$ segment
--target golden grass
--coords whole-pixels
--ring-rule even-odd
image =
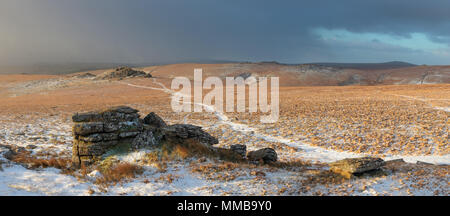
[[[170,161],[184,160],[190,158],[205,158],[218,159],[226,161],[235,162],[246,162],[241,156],[234,152],[229,149],[219,148],[210,147],[191,139],[188,139],[182,142],[166,142],[162,145],[161,149],[147,154],[144,160],[145,163],[158,163]]]
[[[68,158],[38,158],[35,156],[31,155],[31,153],[27,151],[22,152],[18,153],[10,160],[14,162],[28,165],[30,169],[53,167],[58,169],[65,170],[69,169],[71,164],[71,160]]]
[[[96,179],[96,184],[105,185],[116,184],[122,182],[127,179],[131,179],[136,177],[137,175],[142,174],[143,170],[139,165],[129,163],[125,162],[119,162],[121,163],[114,164],[103,169],[101,171],[102,176]]]
[[[450,85],[425,85],[423,86],[361,86],[339,87],[313,87],[291,88],[282,90],[280,101],[280,120],[273,124],[258,125],[260,116],[247,113],[229,113],[230,118],[237,119],[243,123],[248,123],[271,135],[284,137],[293,140],[300,140],[305,143],[339,151],[348,151],[358,153],[366,153],[383,157],[390,154],[415,155],[444,155],[450,153],[450,144],[448,140],[448,134],[449,126],[448,121],[450,114],[437,108],[450,107]],[[234,143],[233,136],[222,141]]]

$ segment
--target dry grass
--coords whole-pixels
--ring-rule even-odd
[[[179,161],[184,160],[190,158],[204,158],[217,159],[235,163],[246,162],[246,160],[242,159],[238,154],[234,152],[229,149],[219,148],[215,148],[204,145],[194,140],[188,139],[183,142],[167,142],[163,144],[160,150],[148,153],[143,161],[148,164],[161,164],[166,162],[175,161]]]
[[[162,175],[158,178],[154,180],[157,182],[161,181],[169,184],[170,184],[178,178],[179,178],[179,176],[169,173],[170,174]]]
[[[129,163],[127,162],[121,162],[104,168],[100,170],[102,176],[96,179],[96,184],[103,185],[115,185],[115,184],[123,182],[125,180],[134,178],[138,175],[143,173],[143,168],[138,165]]]
[[[11,161],[22,164],[26,164],[30,169],[43,168],[52,167],[63,170],[67,170],[70,168],[71,164],[71,160],[68,158],[38,158],[27,151],[22,152],[18,153],[17,154],[13,156]]]
[[[450,153],[450,144],[448,140],[448,126],[449,113],[436,108],[450,107],[450,85],[425,85],[423,86],[360,86],[338,87],[313,87],[289,88],[282,91],[280,102],[280,118],[277,123],[264,125],[258,124],[260,115],[253,115],[246,113],[237,113],[229,114],[229,117],[239,119],[240,122],[254,125],[264,132],[274,136],[278,136],[339,151],[349,151],[357,153],[367,153],[380,156],[391,154],[416,155],[444,155]],[[221,141],[233,143],[234,136]]]
[[[215,180],[230,181],[235,179],[239,176],[245,174],[241,172],[238,172],[238,169],[242,169],[242,165],[237,163],[227,162],[223,162],[221,163],[211,163],[199,165],[197,164],[191,164],[191,171],[195,173],[199,173],[203,175],[206,179]]]
[[[309,191],[314,187],[318,186],[319,185],[326,185],[324,186],[333,185],[339,185],[343,184],[349,180],[341,175],[335,173],[331,171],[316,171],[311,175],[307,176],[306,179],[302,180],[301,182],[301,186],[299,189],[299,193],[305,193]]]

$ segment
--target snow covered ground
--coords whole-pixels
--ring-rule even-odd
[[[320,171],[322,168],[312,168],[306,171],[297,171],[278,169],[273,169],[265,167],[247,167],[227,170],[223,171],[235,179],[230,180],[218,178],[210,178],[207,173],[196,173],[193,168],[202,165],[217,164],[217,162],[208,160],[204,162],[190,161],[186,162],[178,161],[168,164],[167,170],[162,172],[153,166],[143,165],[145,172],[133,179],[105,188],[95,184],[95,176],[100,174],[94,172],[89,174],[87,178],[81,179],[70,175],[62,174],[60,170],[54,168],[36,169],[27,169],[19,165],[5,162],[3,158],[3,169],[0,173],[0,195],[7,195],[147,195],[370,195],[449,195],[448,176],[441,177],[432,175],[433,171],[417,174],[413,174],[418,171],[401,172],[391,175],[350,180],[340,184],[310,184],[303,181],[314,172]],[[121,158],[125,161],[138,163],[140,153],[132,153]]]
[[[437,166],[405,164],[387,168],[386,173],[378,175],[334,182],[335,178],[327,173],[328,168],[324,163],[332,162],[340,159],[370,155],[345,151],[339,151],[311,145],[301,140],[270,134],[255,125],[235,121],[225,114],[217,111],[212,107],[202,104],[197,104],[211,110],[213,116],[202,122],[187,115],[179,122],[167,118],[170,123],[187,123],[200,124],[210,133],[218,137],[221,142],[217,146],[226,148],[231,144],[239,143],[247,145],[249,151],[270,146],[276,150],[281,162],[290,162],[298,160],[307,161],[302,167],[278,167],[235,164],[212,159],[192,158],[164,162],[167,168],[161,169],[157,164],[144,162],[149,150],[134,152],[116,156],[117,160],[142,166],[143,172],[135,177],[106,187],[95,182],[102,175],[96,170],[90,171],[89,175],[83,176],[80,170],[69,174],[55,168],[29,168],[7,160],[3,155],[9,150],[0,146],[0,195],[370,195],[450,195],[448,166]],[[63,115],[4,115],[0,116],[0,144],[24,147],[35,156],[44,158],[49,156],[70,158],[72,145],[71,126],[71,119]],[[401,158],[408,162],[414,163],[420,161],[443,165],[450,165],[450,155],[417,155],[413,156],[399,154],[385,156],[385,160]],[[141,85],[123,82],[120,84],[141,89],[160,90],[170,98],[174,93],[155,80],[151,85]]]

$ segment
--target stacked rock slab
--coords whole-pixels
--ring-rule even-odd
[[[162,141],[175,144],[182,144],[188,142],[193,142],[198,143],[208,148],[215,144],[219,143],[218,139],[205,132],[201,127],[193,125],[187,124],[176,124],[168,126],[161,128],[164,135]]]
[[[77,113],[72,118],[74,123],[73,130],[74,139],[73,148],[72,161],[74,165],[79,166],[82,164],[89,164],[112,148],[118,145],[125,145],[133,143],[134,138],[143,132],[143,124],[139,117],[138,111],[129,107],[124,106],[120,106],[97,112]]]
[[[73,130],[74,138],[72,160],[74,165],[78,167],[83,164],[88,165],[98,159],[109,150],[118,146],[123,146],[130,150],[134,150],[144,148],[151,148],[166,144],[178,145],[199,144],[209,149],[213,145],[218,143],[218,140],[197,126],[186,124],[167,125],[162,118],[152,112],[143,119],[139,118],[138,110],[124,106],[120,106],[97,112],[77,113],[72,118],[74,123]]]

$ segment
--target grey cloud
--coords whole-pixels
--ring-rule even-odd
[[[356,32],[374,32],[392,34],[406,37],[413,32],[423,32],[433,41],[450,44],[450,2],[443,0],[428,1],[404,0],[359,1],[355,0],[339,1],[327,0],[317,1],[272,1],[256,0],[240,1],[236,0],[220,1],[198,0],[189,1],[175,0],[155,0],[151,1],[137,0],[126,1],[114,0],[2,0],[0,4],[0,63],[49,62],[77,61],[82,62],[160,62],[181,61],[189,59],[208,59],[248,61],[273,60],[289,63],[297,63],[313,61],[374,61],[404,60],[419,63],[450,64],[450,60],[424,53],[412,53],[408,50],[397,50],[392,56],[392,50],[373,47],[350,47],[339,44],[326,44],[309,31],[313,28],[321,27],[332,29],[341,28]]]

